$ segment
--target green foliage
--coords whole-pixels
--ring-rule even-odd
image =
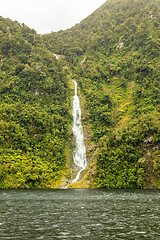
[[[66,31],[44,35],[43,38],[47,48],[60,54],[64,54],[68,56],[68,60],[72,66],[72,74],[74,78],[78,79],[81,91],[85,96],[90,114],[89,122],[91,125],[93,133],[93,140],[99,150],[96,156],[97,164],[97,174],[95,180],[95,187],[118,188],[133,188],[160,187],[159,172],[159,140],[160,136],[159,131],[159,109],[160,91],[159,78],[160,74],[159,69],[159,59],[160,45],[159,32],[160,6],[158,0],[108,0],[105,4],[84,20],[81,23]],[[153,139],[148,147],[144,142],[147,139]],[[75,51],[78,47],[82,51]]]
[[[24,25],[20,26],[19,22],[12,22],[12,20],[0,18],[1,23],[0,62],[0,92],[1,96],[0,107],[0,136],[1,156],[0,160],[1,168],[1,173],[0,188],[14,188],[45,187],[52,187],[54,181],[60,177],[60,171],[65,168],[66,161],[65,150],[68,139],[68,124],[72,121],[69,113],[70,105],[70,90],[68,86],[67,72],[63,68],[62,64],[57,62],[55,55],[44,48],[41,36],[37,35],[35,31],[30,29]]]
[[[112,132],[108,138],[104,138],[101,142],[101,148],[97,156],[98,161],[97,164],[97,180],[98,187],[116,188],[145,188],[152,185],[151,178],[155,176],[159,176],[160,172],[158,168],[153,165],[160,164],[160,159],[157,158],[160,151],[155,151],[155,147],[159,144],[160,136],[160,127],[159,125],[160,115],[158,112],[154,117],[148,114],[139,116],[139,118],[134,120],[130,122],[126,128],[121,131],[117,132]],[[149,168],[152,160],[152,169]],[[150,170],[150,176],[147,175]],[[146,179],[149,177],[151,179]],[[158,146],[156,149],[158,150]],[[152,153],[152,157],[150,156]]]
[[[60,177],[61,170],[65,168],[66,160],[65,152],[66,144],[69,139],[68,129],[71,122],[70,109],[70,90],[67,76],[77,79],[81,92],[85,97],[89,114],[89,125],[92,129],[93,135],[92,140],[96,147],[95,157],[97,164],[95,179],[95,187],[104,188],[160,188],[160,152],[159,148],[160,134],[160,86],[159,82],[160,78],[159,64],[160,40],[159,34],[160,30],[160,9],[159,0],[108,0],[105,4],[80,23],[70,29],[40,36],[23,24],[6,19],[0,18],[0,34],[1,38],[0,45],[0,84],[1,100],[0,104],[1,156],[1,180],[0,187],[6,188],[17,187],[53,187],[54,181]],[[55,58],[54,53],[61,56],[59,60]]]

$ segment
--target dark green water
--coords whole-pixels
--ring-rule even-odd
[[[120,239],[125,240],[141,240],[145,239],[150,240],[160,240],[160,191],[137,190],[133,191],[121,190],[71,190],[18,190],[0,190],[0,240],[11,239],[35,240],[42,239],[46,240],[57,239],[76,239],[74,240],[82,239],[101,240],[105,239],[114,240]]]

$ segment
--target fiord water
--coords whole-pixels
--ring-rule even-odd
[[[65,190],[62,189],[58,190],[0,190],[0,240],[85,240],[160,240],[160,191],[148,190],[125,190],[79,189],[71,189]]]
[[[81,111],[79,98],[77,94],[77,83],[74,79],[73,81],[75,86],[75,94],[73,98],[73,112],[72,110],[73,118],[73,125],[72,129],[73,133],[73,143],[74,141],[73,157],[74,163],[81,168],[76,177],[72,182],[74,182],[78,181],[80,174],[86,167],[87,166],[86,155],[86,150],[84,140],[83,130],[81,122]]]

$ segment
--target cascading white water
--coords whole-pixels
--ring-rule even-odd
[[[74,146],[73,153],[73,159],[75,164],[81,168],[74,180],[73,179],[72,183],[77,182],[80,176],[80,173],[85,169],[87,165],[86,154],[86,150],[84,140],[83,130],[81,122],[81,110],[80,105],[79,98],[77,94],[77,83],[74,79],[73,81],[75,86],[75,94],[73,97],[73,108],[72,112],[73,118],[73,127],[72,125],[73,137]],[[68,184],[65,188],[65,189],[68,188]]]
[[[73,108],[72,112],[73,116],[73,125],[72,129],[73,133],[73,139],[74,143],[73,156],[74,163],[80,167],[81,167],[81,169],[78,173],[76,177],[72,182],[76,182],[79,178],[81,171],[85,169],[87,165],[86,156],[86,150],[84,141],[83,130],[81,122],[81,110],[80,105],[79,98],[77,94],[77,83],[74,79],[73,81],[75,86],[75,94],[73,98]]]
[[[60,57],[60,56],[56,54],[53,55],[55,56],[58,61]]]

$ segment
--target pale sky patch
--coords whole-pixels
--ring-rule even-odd
[[[0,0],[0,16],[7,18],[7,17],[13,20],[17,20],[18,22],[23,23],[30,27],[34,29],[41,34],[48,33],[61,30],[65,30],[73,26],[81,21],[85,18],[92,13],[104,3],[107,1],[105,0]]]

